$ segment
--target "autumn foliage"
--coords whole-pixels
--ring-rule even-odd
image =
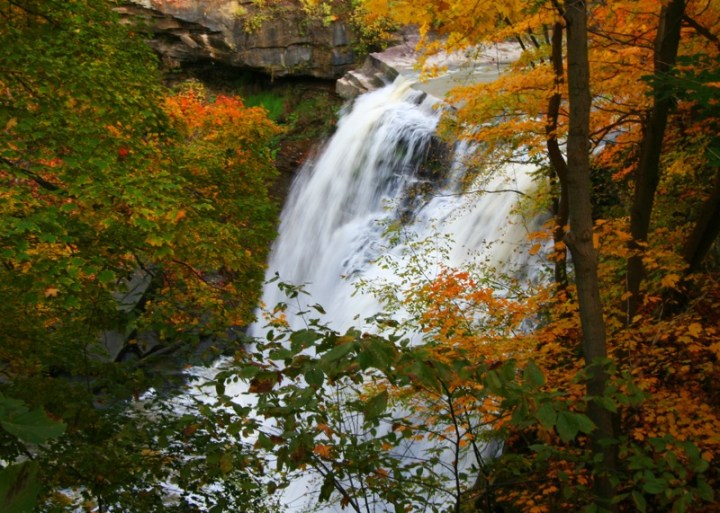
[[[257,446],[278,455],[280,468],[313,468],[321,478],[320,500],[336,500],[356,511],[372,510],[376,503],[392,504],[396,511],[432,510],[553,512],[560,511],[715,511],[718,486],[720,412],[716,384],[719,370],[717,221],[719,199],[718,74],[720,11],[713,1],[530,2],[366,0],[363,4],[370,23],[384,19],[419,27],[426,56],[441,51],[473,51],[514,40],[521,55],[493,82],[458,86],[448,98],[455,106],[441,124],[447,138],[478,142],[478,172],[496,172],[482,163],[524,160],[538,166],[536,205],[546,209],[552,220],[532,237],[532,252],[544,259],[549,270],[545,280],[524,284],[481,266],[444,270],[429,280],[422,268],[397,270],[410,285],[403,300],[387,300],[385,313],[376,319],[379,335],[358,332],[336,333],[313,318],[305,330],[289,334],[281,312],[269,322],[272,330],[262,346],[275,362],[240,369],[240,378],[263,376],[259,403],[262,414],[278,420],[277,431],[262,434]],[[568,212],[568,151],[571,85],[565,57],[568,53],[568,9],[587,10],[591,104],[588,134],[593,223],[587,235],[600,292],[597,305],[604,313],[597,324],[583,325],[577,272],[566,253],[577,235]],[[583,354],[583,343],[594,331],[604,331],[604,357],[594,360]],[[615,424],[601,437],[593,420],[598,409]],[[396,311],[412,314],[405,322],[387,320]],[[504,448],[492,455],[483,452],[499,442]],[[586,386],[599,375],[603,381],[600,389]],[[431,449],[417,457],[412,444]],[[464,454],[474,462],[463,468]]]
[[[152,346],[156,355],[206,342],[213,358],[234,329],[251,321],[276,215],[266,190],[274,175],[272,146],[278,131],[262,109],[246,107],[238,97],[214,96],[193,82],[173,92],[161,88],[153,57],[138,33],[121,24],[104,2],[0,1],[0,75],[0,498],[24,509],[122,511],[220,511],[274,511],[265,500],[296,473],[317,475],[319,498],[359,512],[391,507],[398,511],[572,512],[627,511],[715,512],[720,481],[720,339],[717,235],[720,231],[720,5],[709,0],[623,0],[603,2],[420,0],[365,0],[352,16],[365,16],[373,40],[387,28],[410,23],[419,27],[426,56],[441,51],[473,51],[514,40],[521,55],[493,82],[457,87],[447,99],[456,106],[441,122],[444,136],[478,143],[478,162],[522,160],[538,166],[534,206],[551,220],[531,237],[531,252],[548,266],[547,277],[530,283],[484,267],[446,268],[429,280],[421,267],[401,270],[411,287],[374,320],[375,332],[336,332],[319,321],[323,306],[311,306],[305,329],[290,332],[281,306],[270,316],[266,337],[234,355],[239,365],[220,372],[215,381],[218,404],[178,413],[159,400],[148,413],[126,407],[148,390],[177,386],[130,356]],[[605,332],[606,358],[586,362],[577,273],[567,253],[575,227],[568,214],[568,150],[571,86],[567,66],[568,7],[587,11],[591,99],[588,142],[594,225],[588,232],[604,318],[592,327]],[[225,398],[226,384],[244,380],[257,400],[253,411]],[[323,22],[334,22],[338,2],[302,1],[304,8]],[[598,438],[593,412],[600,409],[615,421],[613,437]],[[103,341],[110,332],[122,337],[122,352],[110,356]],[[603,376],[602,393],[592,394],[586,385],[590,376]],[[267,481],[264,455],[270,455],[277,477]],[[598,481],[612,487],[599,502]],[[405,322],[391,318],[399,310],[412,313]],[[302,288],[283,285],[292,300]],[[131,292],[138,279],[144,284],[138,296]]]
[[[711,383],[718,374],[717,328],[717,260],[709,248],[716,244],[717,230],[708,216],[715,216],[718,168],[718,69],[720,12],[712,2],[629,2],[589,3],[589,54],[592,102],[590,121],[591,177],[595,185],[595,245],[608,346],[608,397],[591,399],[617,416],[619,462],[612,477],[617,509],[632,511],[711,511],[717,477],[710,469],[717,465],[719,409]],[[568,170],[560,144],[568,136],[568,77],[561,58],[567,50],[560,44],[568,22],[563,9],[574,9],[572,2],[390,2],[370,0],[365,4],[377,15],[417,24],[424,39],[420,47],[429,55],[439,51],[466,51],[513,39],[522,56],[493,82],[457,87],[448,100],[460,107],[444,120],[446,134],[479,142],[483,159],[524,159],[550,169],[545,182],[551,197],[541,197],[557,222],[535,238],[548,240],[550,265],[564,264],[563,231],[567,230],[566,190],[561,188]],[[583,337],[576,303],[578,292],[556,272],[554,286],[538,289],[517,303],[469,281],[465,269],[445,273],[422,289],[414,299],[427,305],[419,325],[431,336],[438,361],[485,358],[488,353],[541,367],[546,380],[541,389],[559,395],[571,411],[584,412],[588,402],[583,386],[579,342]],[[497,500],[524,511],[576,511],[591,495],[592,465],[580,455],[590,448],[583,436],[571,443],[560,428],[559,415],[535,402],[539,425],[510,427],[509,453],[535,447],[525,458],[541,462],[532,490],[509,486]],[[522,329],[520,319],[538,319],[532,329]],[[560,455],[547,456],[547,446],[558,447]],[[471,328],[467,319],[479,320]]]
[[[276,210],[267,189],[275,176],[272,147],[278,131],[261,108],[246,108],[238,97],[212,98],[197,86],[176,93],[162,86],[154,57],[141,33],[120,22],[108,2],[0,2],[0,498],[2,511],[30,511],[37,496],[44,511],[66,511],[94,504],[101,510],[162,511],[165,493],[158,483],[181,461],[158,457],[158,444],[170,445],[166,436],[184,436],[161,408],[149,419],[128,411],[128,399],[137,398],[151,387],[171,386],[169,375],[178,372],[179,362],[172,363],[174,352],[190,358],[201,339],[213,359],[222,349],[235,327],[246,325],[250,320],[262,285],[265,257],[273,236]],[[148,352],[163,356],[174,372],[159,375],[147,359]],[[188,490],[200,482],[191,472],[176,469]],[[204,468],[202,482],[214,473],[213,459]]]

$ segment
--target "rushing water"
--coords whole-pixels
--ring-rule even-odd
[[[424,246],[424,259],[431,266],[422,271],[430,277],[442,266],[459,266],[471,259],[483,259],[494,264],[512,263],[522,268],[521,253],[514,250],[524,242],[528,228],[523,218],[510,216],[521,195],[517,193],[530,187],[527,166],[506,167],[502,176],[473,185],[470,190],[482,189],[488,193],[461,194],[460,183],[466,170],[461,158],[467,153],[462,147],[456,149],[455,162],[437,183],[421,185],[433,187],[431,192],[416,193],[417,185],[428,180],[419,171],[425,158],[438,121],[438,112],[424,94],[412,89],[411,84],[400,77],[391,85],[359,97],[339,122],[336,132],[316,158],[308,162],[298,174],[282,214],[279,235],[272,249],[267,277],[279,276],[280,281],[305,286],[308,302],[322,305],[328,313],[327,319],[336,331],[357,325],[383,308],[374,296],[357,290],[357,282],[391,282],[398,278],[386,266],[378,265],[378,259],[391,260],[393,269],[403,268],[412,256],[413,241],[435,241]],[[270,283],[264,292],[263,303],[270,307],[287,300],[280,289]],[[289,319],[292,327],[301,327],[303,321],[293,317],[290,311]],[[252,334],[260,334],[262,326],[252,327]],[[296,304],[298,310],[308,305]]]
[[[533,222],[526,220],[514,210],[531,184],[527,166],[505,166],[502,171],[464,188],[460,185],[467,171],[463,157],[470,152],[462,144],[454,149],[454,160],[445,171],[430,178],[423,167],[438,121],[438,113],[424,95],[413,89],[400,77],[394,84],[359,97],[339,121],[336,133],[297,176],[282,214],[279,235],[272,249],[267,278],[278,276],[280,281],[303,286],[308,293],[290,306],[287,317],[292,328],[304,327],[304,320],[292,313],[307,310],[308,304],[320,304],[327,313],[323,320],[338,332],[353,326],[363,328],[364,319],[383,311],[382,303],[366,288],[358,289],[358,283],[395,283],[401,293],[399,274],[414,265],[428,280],[443,267],[459,267],[474,261],[497,268],[512,268],[515,273],[531,274],[531,265],[526,259],[527,251],[520,251]],[[285,501],[288,511],[298,511],[296,499],[318,491],[310,481],[301,480],[288,490]],[[268,307],[288,301],[276,281],[265,288],[263,302]],[[263,325],[251,326],[251,335],[263,335]],[[381,504],[375,511],[386,511]],[[330,505],[324,511],[334,511]]]

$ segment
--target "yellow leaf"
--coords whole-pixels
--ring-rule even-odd
[[[154,247],[158,247],[162,246],[164,242],[162,238],[159,236],[154,234],[150,234],[146,239],[146,241],[149,245]]]
[[[694,338],[697,338],[702,334],[703,330],[702,325],[698,323],[693,323],[688,326],[687,330],[689,335]]]
[[[715,343],[710,346],[709,349],[712,352],[716,355],[716,357],[720,358],[720,343]]]
[[[680,276],[673,273],[671,273],[666,275],[662,278],[660,283],[662,287],[667,288],[673,288],[680,280]]]
[[[45,289],[45,297],[55,297],[59,294],[59,289],[54,287],[49,287]]]
[[[5,130],[8,131],[9,131],[17,125],[17,118],[12,118],[6,123]]]

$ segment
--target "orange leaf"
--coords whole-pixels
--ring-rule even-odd
[[[328,445],[324,444],[318,444],[313,448],[313,453],[323,459],[331,459],[332,447]]]

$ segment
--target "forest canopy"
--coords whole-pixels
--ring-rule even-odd
[[[238,329],[252,321],[277,214],[266,190],[274,177],[273,141],[279,131],[262,109],[246,107],[239,97],[211,95],[195,82],[168,91],[140,26],[120,22],[109,1],[0,1],[0,231],[0,503],[5,511],[278,511],[274,496],[294,473],[314,473],[320,499],[361,513],[375,510],[481,512],[715,511],[720,479],[720,404],[716,385],[720,370],[720,258],[717,241],[720,225],[720,6],[711,0],[525,1],[404,0],[300,1],[305,8],[330,24],[346,15],[365,22],[375,44],[383,31],[410,24],[420,29],[422,52],[473,51],[501,42],[516,42],[522,54],[496,81],[455,88],[440,128],[446,140],[478,143],[478,162],[524,160],[538,167],[536,207],[544,209],[550,222],[530,236],[535,253],[552,269],[544,281],[529,285],[485,267],[448,268],[429,279],[421,265],[397,270],[412,285],[402,301],[386,300],[372,333],[352,329],[340,334],[324,324],[322,304],[313,306],[304,329],[291,331],[282,305],[270,305],[266,337],[234,353],[233,365],[214,376],[215,402],[187,409],[167,401],[173,372],[147,363],[173,349],[201,347],[213,359],[236,339]],[[233,401],[226,385],[243,381],[254,398],[254,409]],[[290,300],[304,293],[301,284],[282,284]],[[411,441],[431,449],[412,458],[405,457]],[[198,351],[188,350],[181,364],[201,359]],[[392,316],[399,311],[413,313],[401,322]],[[419,334],[422,343],[409,343],[409,333]]]

